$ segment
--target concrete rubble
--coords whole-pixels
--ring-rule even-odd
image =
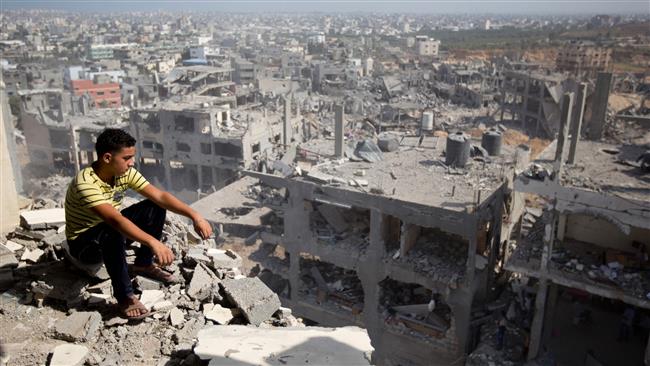
[[[87,347],[81,345],[69,344],[63,344],[56,347],[52,350],[52,357],[49,363],[50,366],[82,366],[88,357],[89,351]]]
[[[178,284],[166,285],[142,276],[133,277],[133,282],[142,303],[156,313],[142,323],[132,324],[116,314],[110,281],[93,279],[79,273],[64,260],[62,245],[53,226],[31,229],[24,227],[8,234],[9,239],[0,243],[2,285],[6,294],[16,294],[15,305],[28,309],[38,306],[41,311],[57,315],[44,322],[46,336],[75,343],[61,345],[52,350],[51,365],[114,364],[128,363],[128,357],[181,357],[181,361],[191,355],[200,330],[215,324],[251,324],[262,327],[304,327],[301,320],[293,316],[290,310],[279,311],[280,303],[277,296],[259,278],[245,278],[241,273],[242,258],[231,249],[219,249],[215,240],[187,245],[183,238],[191,227],[178,217],[170,213],[164,229],[168,243],[177,255],[177,260],[169,269],[181,278]],[[61,303],[65,306],[74,306],[69,315],[58,315],[51,306]],[[11,302],[0,302],[3,309],[9,311]],[[134,252],[129,250],[129,261],[133,260]],[[122,354],[113,352],[126,346]],[[156,340],[153,344],[145,339]]]

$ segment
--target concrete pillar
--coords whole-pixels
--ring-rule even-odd
[[[591,119],[589,123],[589,129],[588,138],[591,140],[599,140],[602,136],[603,133],[607,108],[608,100],[612,77],[612,73],[598,73],[595,91],[592,100],[592,110]]]
[[[289,99],[285,97],[284,100],[284,105],[283,128],[283,145],[287,146],[291,142],[292,128],[290,118],[291,107],[290,103],[291,103]]]
[[[550,222],[546,224],[544,235],[544,244],[540,264],[540,273],[539,286],[536,297],[535,304],[535,313],[531,327],[528,360],[531,360],[537,357],[543,340],[543,329],[545,321],[547,297],[548,293],[549,282],[547,278],[548,272],[548,264],[553,250],[555,238],[555,231],[558,212],[554,210]]]
[[[587,92],[587,83],[581,83],[579,87],[578,94],[576,101],[577,108],[577,112],[574,116],[576,117],[572,121],[570,131],[571,137],[571,141],[569,149],[568,161],[567,162],[572,165],[575,161],[577,146],[578,142],[580,138],[580,134],[585,107]]]
[[[344,127],[343,129],[344,124],[343,119],[344,121],[344,112],[343,105],[337,104],[335,107],[335,158],[344,158],[343,138],[344,132],[343,133]]]
[[[12,156],[16,156],[15,150],[9,147],[14,147],[13,140],[13,126],[9,114],[9,107],[4,88],[4,83],[0,82],[0,179],[0,197],[2,197],[2,211],[0,214],[0,233],[8,232],[14,230],[19,221],[18,193],[16,187],[16,176],[12,161]]]
[[[573,106],[574,93],[565,93],[562,98],[560,122],[558,134],[555,158],[555,167],[556,177],[558,176],[564,163],[565,147],[568,135],[568,128],[571,122],[571,117]]]
[[[78,140],[75,127],[71,124],[69,129],[71,144],[72,152],[71,150],[72,158],[72,163],[74,166],[75,171],[75,175],[79,173],[80,171],[80,163],[79,154],[80,154],[78,146]]]
[[[538,283],[539,287],[536,295],[535,304],[535,313],[531,327],[530,340],[528,355],[527,357],[529,361],[535,359],[539,354],[541,346],[545,312],[546,301],[548,292],[548,280],[545,278],[540,278]]]

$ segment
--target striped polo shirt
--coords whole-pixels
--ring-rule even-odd
[[[66,236],[68,240],[73,240],[86,230],[104,221],[90,209],[101,204],[108,203],[117,209],[120,208],[126,189],[131,188],[138,192],[145,188],[149,183],[136,169],[131,168],[123,175],[115,178],[114,187],[101,180],[95,173],[92,166],[88,166],[79,172],[71,182],[66,193],[65,206]]]

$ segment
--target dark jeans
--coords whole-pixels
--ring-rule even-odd
[[[118,301],[122,301],[133,294],[133,290],[128,272],[126,257],[126,249],[133,241],[127,238],[106,223],[100,223],[84,232],[74,240],[68,243],[70,250],[70,254],[83,263],[88,264],[95,264],[103,262],[111,279],[114,295]],[[121,211],[121,214],[132,222],[142,230],[157,239],[161,239],[166,214],[166,210],[149,200],[144,200]],[[153,264],[153,254],[149,247],[142,244],[136,253],[135,265],[146,266]]]

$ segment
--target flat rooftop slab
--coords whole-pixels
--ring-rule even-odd
[[[252,198],[250,198],[255,196],[248,194],[250,187],[255,185],[258,180],[250,177],[244,177],[217,191],[191,204],[191,207],[203,215],[205,219],[211,222],[226,226],[231,225],[256,227],[262,225],[261,218],[273,210],[267,207],[261,207],[261,204]]]
[[[373,350],[366,330],[356,327],[330,328],[313,327],[261,328],[238,325],[229,325],[225,326],[214,326],[203,329],[198,333],[198,342],[193,352],[204,360],[210,360],[209,365],[230,365],[235,366],[252,365],[371,365],[370,357]]]
[[[383,160],[376,162],[337,161],[333,159],[334,149],[334,140],[314,140],[300,146],[311,152],[319,154],[329,161],[312,167],[312,171],[328,174],[348,181],[355,180],[366,180],[369,186],[356,187],[349,184],[340,184],[341,189],[374,193],[376,189],[383,191],[382,195],[400,200],[457,211],[462,211],[476,204],[479,190],[482,202],[501,186],[514,165],[514,148],[503,145],[501,157],[490,157],[484,162],[471,159],[465,168],[449,168],[444,165],[445,160],[444,153],[446,145],[446,137],[436,137],[428,135],[418,147],[419,137],[404,137],[398,151],[383,153]],[[480,140],[472,140],[473,145],[480,145]],[[364,176],[356,175],[364,170]],[[309,178],[302,177],[297,179],[305,180]]]
[[[650,174],[642,171],[639,167],[635,166],[637,158],[650,147],[641,145],[615,145],[604,143],[588,141],[580,141],[577,146],[576,164],[567,164],[561,179],[562,185],[610,194],[625,198],[646,202],[650,202]]]

